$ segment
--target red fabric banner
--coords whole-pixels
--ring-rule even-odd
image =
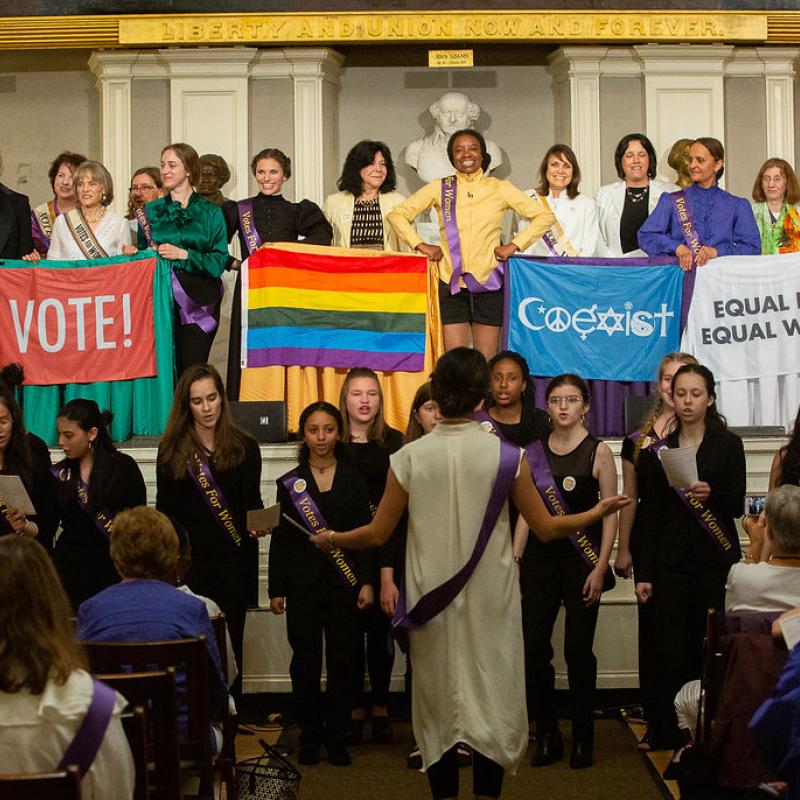
[[[152,259],[92,267],[54,269],[46,266],[3,269],[0,284],[0,364],[19,361],[24,367],[26,384],[45,385],[131,379],[156,375],[153,299],[153,280],[157,259]]]

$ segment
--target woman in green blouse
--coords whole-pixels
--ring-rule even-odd
[[[150,247],[162,258],[170,262],[176,313],[176,363],[178,376],[190,366],[207,362],[219,318],[222,290],[220,277],[228,261],[226,224],[220,209],[194,192],[193,186],[200,174],[199,156],[193,147],[183,142],[166,146],[161,154],[160,171],[166,195],[147,204],[139,215],[139,248]]]

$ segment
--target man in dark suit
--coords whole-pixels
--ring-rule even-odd
[[[20,259],[33,251],[31,219],[31,210],[28,197],[13,191],[0,182],[0,259]],[[0,168],[3,166],[0,160]]]

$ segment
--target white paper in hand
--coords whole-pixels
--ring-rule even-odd
[[[36,512],[28,494],[19,476],[15,475],[0,475],[0,496],[9,508],[16,508],[26,515],[35,515]]]
[[[698,481],[696,457],[696,449],[692,446],[672,448],[665,447],[660,450],[659,454],[665,474],[671,487],[676,488],[685,488]]]
[[[791,651],[800,641],[800,615],[796,615],[785,618],[778,623],[780,627],[787,645],[787,649]]]

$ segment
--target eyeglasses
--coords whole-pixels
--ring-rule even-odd
[[[140,185],[136,186],[132,186],[128,188],[131,193],[156,190],[154,189],[158,188],[154,185]]]
[[[582,397],[575,395],[570,395],[564,397],[554,396],[547,399],[547,404],[551,406],[574,405],[582,402]]]

